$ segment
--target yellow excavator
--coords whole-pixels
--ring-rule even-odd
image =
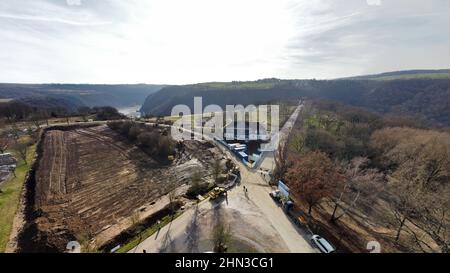
[[[218,197],[225,196],[227,193],[226,189],[221,187],[217,187],[215,188],[214,189],[214,190],[210,192],[209,196],[211,200],[214,200],[218,198]]]

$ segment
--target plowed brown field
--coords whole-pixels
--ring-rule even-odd
[[[82,238],[92,238],[131,216],[136,210],[153,202],[174,188],[190,181],[192,173],[203,169],[208,174],[209,165],[213,164],[213,156],[218,150],[209,144],[191,141],[185,143],[186,149],[183,155],[177,155],[175,162],[167,166],[161,165],[150,157],[139,148],[124,139],[106,126],[99,126],[90,128],[67,130],[48,130],[44,138],[43,151],[35,177],[36,184],[35,191],[35,207],[38,217],[34,220],[37,230],[37,235],[33,238],[51,249],[64,250],[68,240]]]

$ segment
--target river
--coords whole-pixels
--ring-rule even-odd
[[[133,106],[126,107],[120,108],[118,108],[118,111],[123,114],[129,117],[134,117],[138,118],[142,115],[141,114],[139,111],[141,107],[141,105],[137,105]]]

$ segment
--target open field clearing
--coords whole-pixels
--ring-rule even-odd
[[[0,188],[2,192],[0,196],[0,253],[5,251],[13,226],[13,220],[19,205],[20,198],[23,188],[25,177],[30,167],[35,151],[35,146],[32,146],[27,152],[27,161],[29,162],[28,166],[23,160],[19,162],[15,171],[16,177],[11,178],[2,184]]]
[[[175,188],[189,182],[193,173],[207,169],[209,164],[212,164],[215,148],[206,143],[190,141],[185,143],[185,150],[182,155],[178,154],[173,162],[169,165],[162,164],[150,157],[138,147],[132,144],[104,125],[95,127],[67,130],[50,129],[46,132],[42,144],[43,150],[35,176],[34,219],[28,219],[30,225],[22,235],[22,244],[18,244],[23,251],[63,251],[70,240],[87,240],[99,247],[132,224],[125,221],[137,211],[144,211],[158,205],[156,201]]]

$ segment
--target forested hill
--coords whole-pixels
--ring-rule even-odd
[[[344,80],[287,80],[269,79],[251,82],[211,83],[181,86],[168,86],[149,96],[142,107],[142,113],[154,115],[169,115],[173,106],[180,104],[189,105],[193,110],[193,97],[202,95],[204,105],[215,104],[223,107],[228,104],[260,104],[278,100],[294,100],[304,97],[329,99],[356,106],[364,107],[377,112],[384,113],[390,112],[410,114],[424,117],[429,120],[450,126],[450,79],[416,79],[383,81],[342,79]]]
[[[147,85],[143,84],[129,85],[99,85],[77,84],[0,84],[0,100],[11,99],[25,103],[31,106],[54,108],[64,108],[70,111],[74,111],[81,106],[104,106],[123,107],[141,104],[148,95],[160,90],[164,86],[158,85]]]

